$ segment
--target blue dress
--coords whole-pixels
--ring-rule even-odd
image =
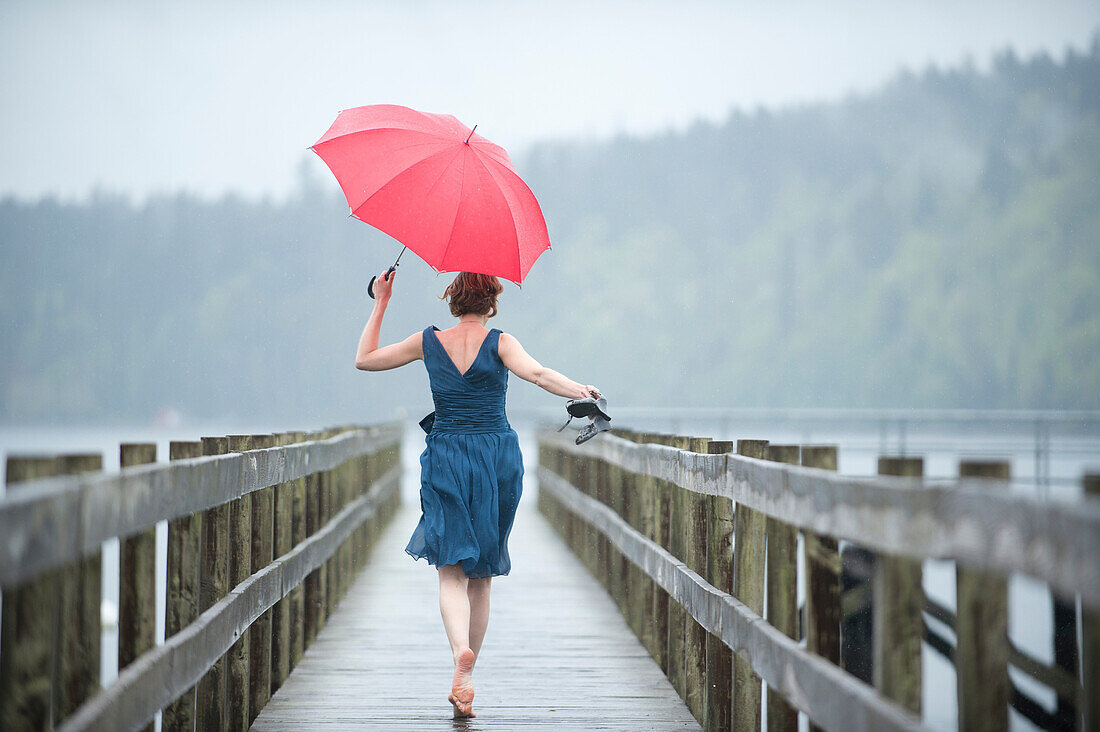
[[[505,405],[508,371],[498,355],[499,329],[490,329],[469,369],[461,374],[430,326],[423,331],[423,354],[436,410],[434,423],[426,437],[426,448],[420,457],[421,471],[420,503],[423,514],[405,550],[415,559],[424,558],[434,566],[460,564],[469,579],[508,574],[510,567],[507,542],[522,489],[523,464],[517,435],[506,419]]]

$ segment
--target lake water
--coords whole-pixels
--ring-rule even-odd
[[[1087,471],[1100,472],[1100,435],[1073,429],[1049,429],[1040,441],[1030,426],[994,429],[961,426],[929,428],[916,423],[903,428],[884,429],[882,424],[820,423],[795,427],[785,421],[634,419],[628,425],[640,429],[706,436],[716,439],[764,438],[778,444],[838,444],[840,472],[853,475],[873,475],[879,454],[923,455],[928,480],[948,480],[956,475],[960,459],[1007,459],[1012,463],[1013,490],[1054,500],[1069,500],[1080,494],[1081,476]],[[268,433],[272,425],[223,424],[170,427],[121,426],[77,428],[40,428],[0,427],[0,459],[10,454],[101,452],[106,470],[119,470],[119,442],[156,442],[158,460],[166,461],[171,440],[194,440],[203,435]],[[1018,647],[1041,660],[1053,661],[1051,597],[1044,584],[1020,574],[1009,578],[1009,636]],[[956,729],[955,673],[951,665],[926,645],[921,655],[924,666],[923,713],[925,723],[936,729]],[[118,543],[116,539],[103,544],[103,635],[101,674],[104,685],[117,676],[117,642],[118,574]],[[955,608],[955,570],[952,562],[925,561],[924,587],[927,594],[949,608]],[[423,447],[423,433],[410,421],[403,442],[404,500],[417,501],[419,468],[418,456]],[[157,525],[157,644],[163,643],[167,533],[166,521]],[[513,418],[524,449],[529,487],[526,501],[534,501],[533,480],[537,458],[534,421]],[[1011,668],[1012,681],[1050,709],[1055,704],[1053,693]],[[1035,729],[1026,719],[1011,711],[1011,729]],[[799,602],[806,591],[800,576]],[[299,424],[284,429],[303,429]],[[950,638],[950,630],[939,627]]]

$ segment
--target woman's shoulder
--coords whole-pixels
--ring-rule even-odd
[[[510,351],[517,348],[521,348],[521,345],[516,337],[497,328],[497,344],[498,350],[503,349],[506,351]]]

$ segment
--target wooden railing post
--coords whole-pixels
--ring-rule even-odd
[[[227,712],[225,722],[226,729],[235,732],[247,730],[250,724],[250,636],[254,629],[250,627],[242,632],[240,637],[229,649],[226,688]],[[251,575],[252,521],[252,494],[245,494],[229,503],[229,586],[231,590]],[[244,453],[252,448],[252,435],[230,435],[228,448],[231,453]]]
[[[668,632],[669,666],[667,675],[670,683],[682,699],[687,700],[686,675],[686,642],[685,631],[688,615],[682,606],[670,597],[669,602],[669,621]],[[687,491],[670,482],[666,487],[670,497],[668,513],[670,530],[668,550],[681,562],[685,561],[687,546],[687,535],[686,526],[689,516]],[[690,446],[690,438],[677,436],[669,436],[666,442],[669,446],[682,450],[688,450]]]
[[[797,640],[798,632],[797,601],[797,535],[793,526],[769,517],[767,521],[767,610],[766,619],[774,627],[789,637]],[[767,693],[768,727],[769,731],[793,732],[797,731],[797,711],[780,695],[770,688]],[[800,450],[798,445],[768,445],[766,456],[768,460],[790,464],[798,464]]]
[[[59,594],[60,612],[54,619],[59,624],[56,631],[58,656],[54,676],[54,725],[63,720],[100,689],[102,573],[102,552],[95,551],[60,571],[61,585]],[[68,475],[101,471],[103,466],[102,454],[97,453],[62,455],[59,459],[58,473]]]
[[[68,567],[47,572],[18,586],[4,588],[0,629],[0,728],[14,732],[24,732],[50,728],[52,715],[52,691],[55,657],[55,627],[59,614],[58,588]],[[14,496],[20,489],[19,483],[58,474],[61,460],[53,457],[8,456],[6,463],[6,491]]]
[[[323,565],[306,576],[304,584],[304,648],[310,645],[323,624],[325,615],[324,607],[325,597],[325,573]],[[325,519],[323,510],[326,503],[323,499],[323,473],[317,472],[305,476],[305,513],[306,521],[305,536],[313,536],[323,524]],[[308,442],[320,439],[320,432],[311,432],[303,436]]]
[[[1091,731],[1100,730],[1100,607],[1083,606],[1081,619],[1082,629],[1082,648],[1083,692],[1084,708],[1082,712],[1082,729]],[[1100,474],[1087,474],[1082,482],[1086,500],[1100,501]]]
[[[705,496],[705,505],[707,526],[706,571],[704,576],[711,585],[727,593],[733,593],[733,504],[730,499],[718,496]],[[731,729],[732,724],[733,655],[731,650],[716,636],[708,634],[706,638],[706,731],[717,732]],[[709,454],[721,454],[731,452],[734,443],[725,441],[711,441],[706,448]]]
[[[627,565],[624,557],[608,542],[609,552],[608,564],[609,572],[609,590],[612,597],[616,602],[624,618],[633,630],[633,619],[630,612],[630,605],[626,587]],[[629,509],[624,500],[624,493],[622,489],[621,469],[615,465],[604,463],[601,476],[604,486],[604,492],[607,497],[608,504],[614,512],[629,522]]]
[[[170,638],[196,619],[199,613],[201,585],[200,564],[202,529],[202,513],[170,520],[168,524],[165,639]],[[196,696],[194,685],[164,710],[162,716],[162,729],[166,732],[190,732],[196,728]],[[202,442],[171,441],[169,447],[169,459],[173,461],[201,457],[203,450]]]
[[[922,584],[922,563],[918,560],[883,554],[875,556],[873,588],[873,657],[872,668],[875,687],[887,697],[919,715],[921,708],[922,680],[921,646],[923,634],[923,611],[925,600]],[[881,457],[878,461],[878,474],[883,475],[920,478],[924,475],[922,458]]]
[[[350,562],[349,541],[345,540],[341,544],[335,555],[335,568],[337,580],[336,585],[336,600],[337,604],[345,593],[350,579],[351,573],[349,567]],[[349,491],[348,470],[350,466],[350,461],[346,461],[336,467],[334,471],[336,479],[335,491],[336,491],[335,509],[334,513],[337,513],[345,507],[349,499]],[[348,428],[341,428],[336,434],[342,434]]]
[[[647,617],[649,606],[646,602],[646,586],[644,573],[624,556],[620,554],[620,576],[621,588],[626,606],[624,610],[633,631],[651,655],[653,651],[646,642],[646,626],[651,624],[652,618]],[[645,533],[644,498],[640,490],[640,481],[637,475],[626,470],[617,468],[613,474],[618,482],[618,488],[623,515],[633,528],[643,534]]]
[[[249,726],[253,722],[270,697],[271,688],[272,638],[272,610],[268,609],[249,627]],[[274,541],[274,486],[269,486],[252,493],[251,514],[250,557],[251,574],[265,568],[272,562]],[[275,437],[271,434],[256,434],[251,436],[251,450],[265,449],[275,446]]]
[[[956,563],[957,639],[955,659],[960,729],[981,731],[1006,729],[1008,725],[1009,681],[1007,669],[1009,652],[1007,629],[1007,579],[1002,575],[968,568]],[[1009,462],[965,462],[960,463],[960,478],[989,478],[1008,480],[1010,476]]]
[[[734,596],[760,616],[764,615],[766,536],[765,516],[739,503],[735,509],[734,548]],[[739,656],[734,657],[734,729],[738,732],[758,732],[761,727],[761,680],[753,671],[748,662]],[[767,440],[737,440],[737,454],[758,459],[766,458],[768,444]]]
[[[226,595],[229,588],[229,523],[230,505],[227,503],[208,509],[202,513],[201,532],[199,613],[204,612]],[[226,654],[216,661],[198,683],[196,696],[197,712],[196,730],[221,730],[226,726],[228,715],[226,698],[229,654]],[[229,450],[227,437],[201,437],[203,456],[227,454]]]
[[[277,602],[271,614],[272,630],[270,694],[274,694],[282,684],[290,672],[291,596],[290,593]],[[275,486],[273,513],[273,556],[278,557],[282,556],[292,548],[292,522],[294,482],[287,482]],[[292,444],[293,436],[287,432],[276,436],[276,445],[287,446]]]
[[[836,539],[809,531],[803,531],[806,593],[805,598],[804,624],[807,650],[816,653],[837,666],[840,662],[841,578],[841,562]],[[801,448],[801,461],[803,466],[833,471],[837,471],[838,451],[835,445],[808,445]],[[811,730],[821,729],[811,722]]]
[[[645,573],[638,570],[643,577],[644,608],[650,622],[644,623],[643,640],[653,658],[667,676],[669,666],[668,635],[670,602],[667,592]],[[647,474],[638,474],[637,489],[641,515],[641,532],[649,539],[667,549],[668,543],[668,523],[667,492],[661,482]],[[658,443],[658,437],[651,433],[641,433],[638,437],[639,443]]]
[[[118,651],[118,668],[120,672],[145,652],[155,646],[156,610],[156,529],[152,527],[120,540]],[[120,449],[120,464],[122,468],[156,462],[156,445],[151,443],[140,444],[121,444]],[[148,732],[154,729],[151,721],[143,728]]]
[[[700,725],[706,726],[706,658],[707,632],[690,614],[685,612],[685,701]],[[707,512],[707,496],[692,491],[682,490],[685,501],[685,546],[684,563],[702,577],[706,578]],[[708,454],[709,438],[691,437],[687,448],[694,453]]]
[[[324,527],[339,510],[336,504],[336,477],[334,468],[321,472],[321,497],[322,505],[320,526]],[[323,623],[327,621],[335,607],[338,593],[337,584],[336,560],[334,554],[324,564],[323,573],[324,579]],[[322,432],[322,439],[326,440],[333,437],[337,434],[337,430],[329,428]]]
[[[585,526],[584,532],[586,551],[586,561],[589,571],[602,584],[606,584],[601,572],[602,544],[602,537],[589,527]],[[583,492],[589,497],[596,498],[597,468],[597,461],[593,458],[585,456],[580,458],[582,477],[579,484]]]

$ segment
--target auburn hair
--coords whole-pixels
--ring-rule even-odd
[[[470,313],[492,317],[497,314],[497,297],[504,290],[497,276],[466,272],[460,272],[446,289],[440,299],[447,299],[450,311],[455,318]]]

